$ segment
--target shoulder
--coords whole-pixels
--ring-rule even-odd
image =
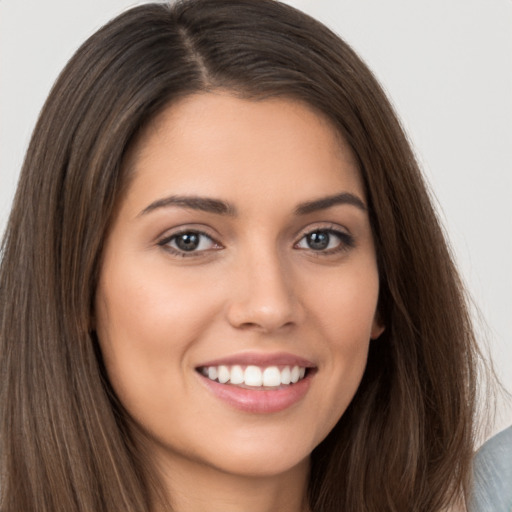
[[[470,512],[512,512],[512,426],[489,439],[477,452],[474,462],[474,486]]]

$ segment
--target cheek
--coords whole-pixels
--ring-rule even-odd
[[[334,279],[325,287],[323,296],[310,309],[316,312],[317,325],[327,356],[323,362],[324,372],[319,372],[318,377],[325,378],[321,386],[325,393],[318,404],[318,414],[323,410],[327,417],[320,437],[327,434],[343,414],[357,391],[366,366],[370,340],[374,326],[379,287],[377,270],[374,265],[367,265],[362,270],[339,275],[338,279]]]
[[[344,347],[349,351],[356,350],[363,340],[367,342],[370,338],[375,325],[376,311],[379,292],[379,277],[374,261],[371,260],[365,264],[348,268],[346,272],[341,271],[337,274],[324,282],[322,297],[310,301],[310,309],[315,310],[320,323],[326,331],[326,338],[335,346]]]
[[[216,315],[215,297],[206,296],[198,301],[198,293],[205,295],[213,294],[206,289],[199,292],[194,283],[174,276],[167,277],[163,270],[154,266],[144,265],[144,271],[138,271],[136,266],[118,264],[114,266],[104,265],[96,297],[97,333],[104,362],[111,384],[125,406],[136,416],[137,404],[144,404],[144,408],[161,409],[166,396],[159,392],[164,386],[174,390],[182,386],[182,375],[186,368],[189,349]]]
[[[181,343],[186,343],[187,339],[193,339],[201,330],[202,325],[214,315],[215,303],[211,287],[200,287],[192,281],[181,276],[171,275],[164,269],[149,265],[144,265],[144,269],[139,270],[136,265],[128,265],[124,267],[119,265],[109,271],[108,267],[104,270],[96,298],[96,315],[98,322],[98,330],[103,332],[112,345],[116,345],[119,349],[130,346],[134,349],[139,345],[145,352],[170,347],[174,349]]]

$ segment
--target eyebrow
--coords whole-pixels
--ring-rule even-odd
[[[196,196],[178,196],[174,195],[162,199],[156,200],[144,209],[139,215],[143,215],[153,211],[156,209],[165,207],[174,206],[190,209],[203,211],[216,214],[234,216],[236,215],[236,209],[232,204],[218,199]]]
[[[354,194],[348,193],[341,193],[300,204],[295,210],[295,215],[306,215],[321,210],[327,209],[334,206],[346,204],[354,206],[363,211],[366,212],[367,208],[362,200]]]
[[[147,214],[157,209],[162,208],[175,206],[183,208],[197,210],[221,215],[236,216],[238,211],[233,204],[219,199],[197,196],[185,196],[173,195],[153,202],[140,212],[139,216]],[[299,204],[294,211],[295,215],[305,215],[329,208],[334,206],[346,204],[354,206],[363,211],[368,211],[363,201],[355,195],[350,193],[340,193]]]

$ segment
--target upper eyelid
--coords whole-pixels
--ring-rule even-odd
[[[218,242],[215,238],[209,235],[209,234],[197,229],[182,229],[182,230],[173,232],[166,236],[164,236],[157,240],[157,245],[165,251],[175,257],[190,258],[204,257],[206,255],[210,254],[214,251],[217,251],[224,248],[224,246]],[[201,250],[185,251],[178,247],[174,247],[171,243],[175,237],[192,232],[204,236],[210,240],[215,247]]]
[[[174,237],[187,232],[194,232],[203,235],[207,237],[220,246],[226,245],[219,240],[222,238],[219,234],[213,234],[212,229],[207,226],[201,225],[189,225],[185,224],[177,227],[167,229],[155,238],[157,244],[163,245],[169,241]],[[298,242],[305,236],[316,231],[330,231],[335,233],[338,232],[349,236],[353,236],[350,229],[340,224],[327,221],[320,221],[311,224],[297,231],[294,237],[294,245]]]
[[[301,242],[304,238],[313,233],[318,232],[326,232],[330,234],[335,236],[343,242],[347,240],[352,240],[355,238],[349,233],[341,230],[333,229],[323,229],[314,229],[310,231],[305,232],[302,236],[300,236],[294,244],[294,247]]]
[[[337,232],[352,236],[352,234],[350,230],[342,225],[329,222],[324,223],[320,222],[312,226],[310,225],[305,228],[301,229],[296,236],[296,240],[299,241],[305,236],[316,231],[330,231],[335,233]]]
[[[172,228],[168,228],[156,237],[156,242],[160,243],[164,240],[168,240],[172,238],[181,234],[192,232],[203,235],[211,239],[215,242],[221,244],[218,240],[219,236],[211,233],[207,227],[198,227],[186,225],[176,227]]]
[[[167,251],[183,257],[194,257],[200,256],[204,253],[208,253],[214,250],[217,251],[225,247],[220,243],[213,237],[206,233],[196,230],[183,230],[176,232],[172,233],[167,236],[164,236],[157,241],[157,245],[163,249]],[[209,239],[215,247],[210,248],[197,251],[197,250],[187,252],[182,250],[178,247],[174,247],[171,243],[174,238],[186,233],[189,232],[193,232],[205,237]]]

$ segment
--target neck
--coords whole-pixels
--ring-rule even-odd
[[[309,460],[304,461],[284,473],[277,475],[236,475],[220,471],[216,468],[197,464],[188,460],[182,460],[177,464],[160,464],[165,490],[169,497],[174,512],[238,512],[242,511],[247,512],[305,512],[309,510],[307,503],[307,486],[309,471]],[[163,512],[163,509],[156,508],[154,512]]]

